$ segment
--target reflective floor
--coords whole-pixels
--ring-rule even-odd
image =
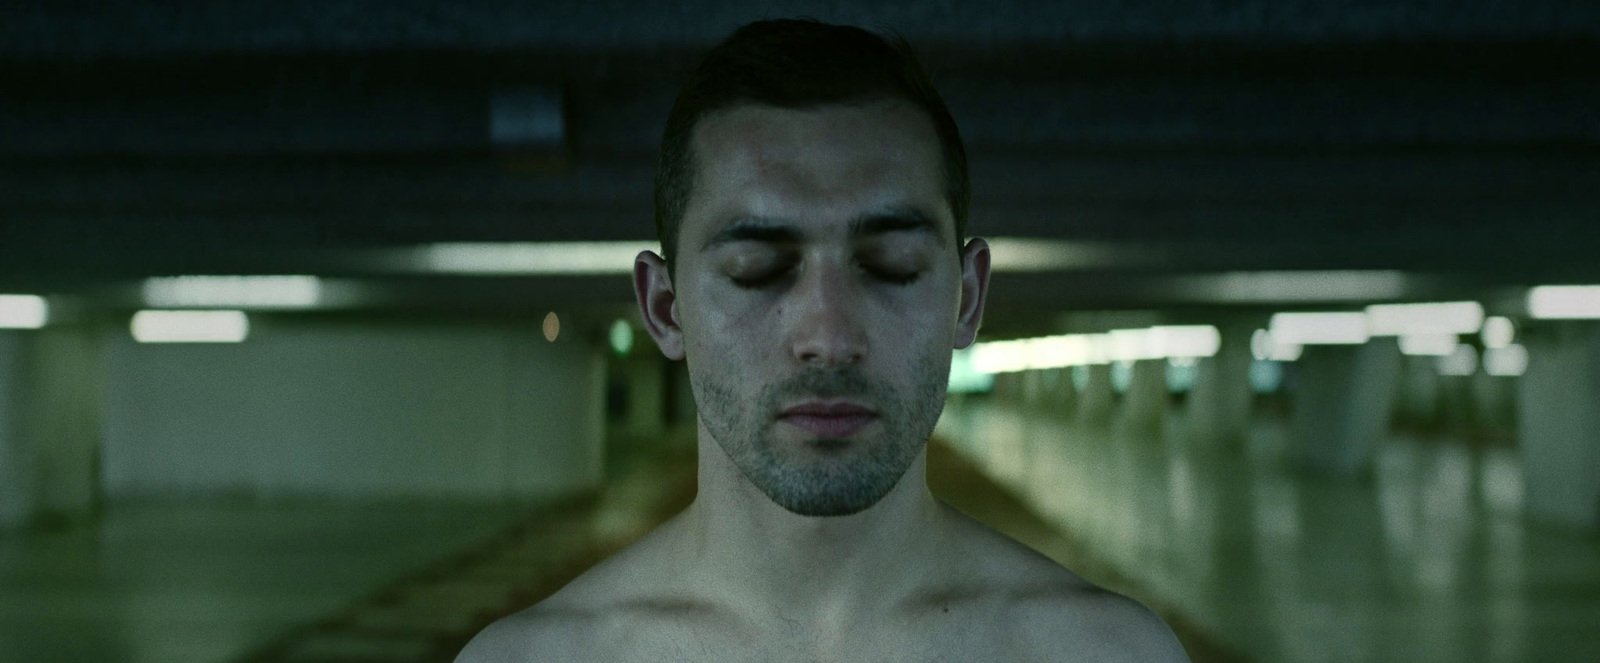
[[[232,659],[265,644],[292,627],[321,618],[400,575],[410,573],[500,530],[525,511],[481,506],[402,505],[258,505],[243,503],[153,503],[111,507],[97,523],[56,532],[0,532],[0,661],[20,663],[220,662]]]
[[[1600,539],[1529,523],[1520,514],[1523,477],[1513,448],[1397,435],[1382,445],[1371,481],[1309,479],[1288,468],[1283,427],[1269,419],[1255,423],[1248,443],[1232,452],[1199,452],[1184,442],[1183,419],[1170,417],[1161,433],[1077,426],[1045,413],[953,400],[935,436],[944,443],[929,455],[929,483],[942,498],[1092,578],[1153,605],[1174,625],[1197,661],[1600,661]],[[507,505],[154,504],[113,506],[98,522],[62,530],[0,533],[0,662],[445,661],[486,620],[531,603],[679,509],[693,494],[692,456],[629,463],[589,505],[557,517]]]
[[[1307,478],[1289,468],[1284,427],[1269,420],[1256,423],[1244,448],[1228,453],[1198,452],[1185,442],[1182,418],[1169,418],[1160,433],[1080,426],[1034,411],[969,402],[948,407],[938,433],[1017,493],[1044,517],[1128,576],[1154,600],[1170,605],[1227,647],[1257,661],[1600,661],[1600,539],[1531,523],[1521,517],[1522,474],[1514,449],[1396,434],[1381,446],[1371,481]]]

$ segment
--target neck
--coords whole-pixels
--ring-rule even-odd
[[[894,487],[879,503],[849,516],[814,517],[795,514],[776,504],[745,477],[716,441],[701,426],[699,438],[699,488],[695,501],[684,514],[681,542],[697,585],[746,614],[800,621],[823,629],[842,628],[866,614],[877,614],[925,587],[937,572],[935,553],[944,548],[944,509],[927,489],[925,448]]]

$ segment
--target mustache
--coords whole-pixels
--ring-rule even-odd
[[[883,393],[883,388],[864,374],[859,368],[847,366],[835,369],[809,369],[778,384],[767,401],[774,406],[786,400],[805,397],[828,398],[854,398],[875,403]]]

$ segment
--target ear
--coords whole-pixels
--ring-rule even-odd
[[[684,352],[682,331],[678,318],[674,285],[664,259],[650,251],[643,251],[636,257],[633,277],[636,299],[646,328],[665,356],[671,360],[683,360]]]
[[[990,251],[986,241],[980,238],[973,238],[967,243],[962,252],[961,298],[954,349],[964,349],[972,344],[980,327],[989,283],[990,271]]]

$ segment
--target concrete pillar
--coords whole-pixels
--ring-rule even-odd
[[[1522,335],[1529,352],[1529,366],[1520,380],[1518,427],[1523,458],[1526,508],[1535,517],[1592,532],[1600,528],[1600,406],[1600,323],[1574,322],[1557,324]]]
[[[1071,368],[1050,369],[1046,372],[1044,404],[1045,413],[1052,417],[1070,418],[1075,408],[1076,392],[1072,377]]]
[[[1439,377],[1439,419],[1446,430],[1459,432],[1472,430],[1477,418],[1473,394],[1473,376],[1443,375]]]
[[[1198,446],[1211,449],[1240,447],[1247,432],[1253,395],[1250,387],[1249,374],[1252,359],[1248,329],[1231,334],[1223,333],[1221,346],[1215,356],[1198,360],[1195,381],[1188,394],[1187,412],[1189,439]]]
[[[1021,373],[1015,372],[995,374],[991,392],[994,402],[1006,405],[1014,406],[1022,404],[1021,391]]]
[[[627,403],[626,431],[632,435],[648,437],[660,436],[665,430],[665,409],[666,371],[665,360],[656,353],[641,352],[628,359],[626,366],[626,374],[628,394]]]
[[[56,326],[34,331],[0,331],[0,528],[80,519],[92,515],[98,496],[98,459],[101,431],[104,364],[99,331],[89,326]]]
[[[1024,371],[1024,400],[1031,409],[1046,412],[1049,408],[1049,399],[1054,386],[1054,369],[1036,369]]]
[[[1516,378],[1504,376],[1492,376],[1480,370],[1473,378],[1471,386],[1472,398],[1472,408],[1475,415],[1475,424],[1483,433],[1492,437],[1501,437],[1508,436],[1513,432],[1515,424],[1515,402]]]
[[[1394,339],[1380,338],[1361,345],[1308,346],[1299,360],[1293,403],[1293,428],[1298,460],[1304,468],[1316,473],[1349,476],[1364,476],[1369,473],[1375,447],[1389,431],[1396,382],[1400,373],[1400,355]]]
[[[1437,366],[1438,358],[1430,356],[1409,356],[1402,358],[1402,371],[1397,390],[1394,415],[1397,421],[1408,425],[1430,428],[1440,424],[1441,377],[1438,373]]]
[[[1141,360],[1133,363],[1130,382],[1122,403],[1121,416],[1123,424],[1133,431],[1154,431],[1160,428],[1169,402],[1166,375],[1167,363],[1165,359],[1153,360]]]
[[[1076,420],[1082,423],[1097,426],[1109,423],[1113,407],[1114,396],[1109,365],[1091,365],[1082,368],[1087,372],[1088,379],[1084,381],[1082,389],[1077,393],[1074,414]]]

